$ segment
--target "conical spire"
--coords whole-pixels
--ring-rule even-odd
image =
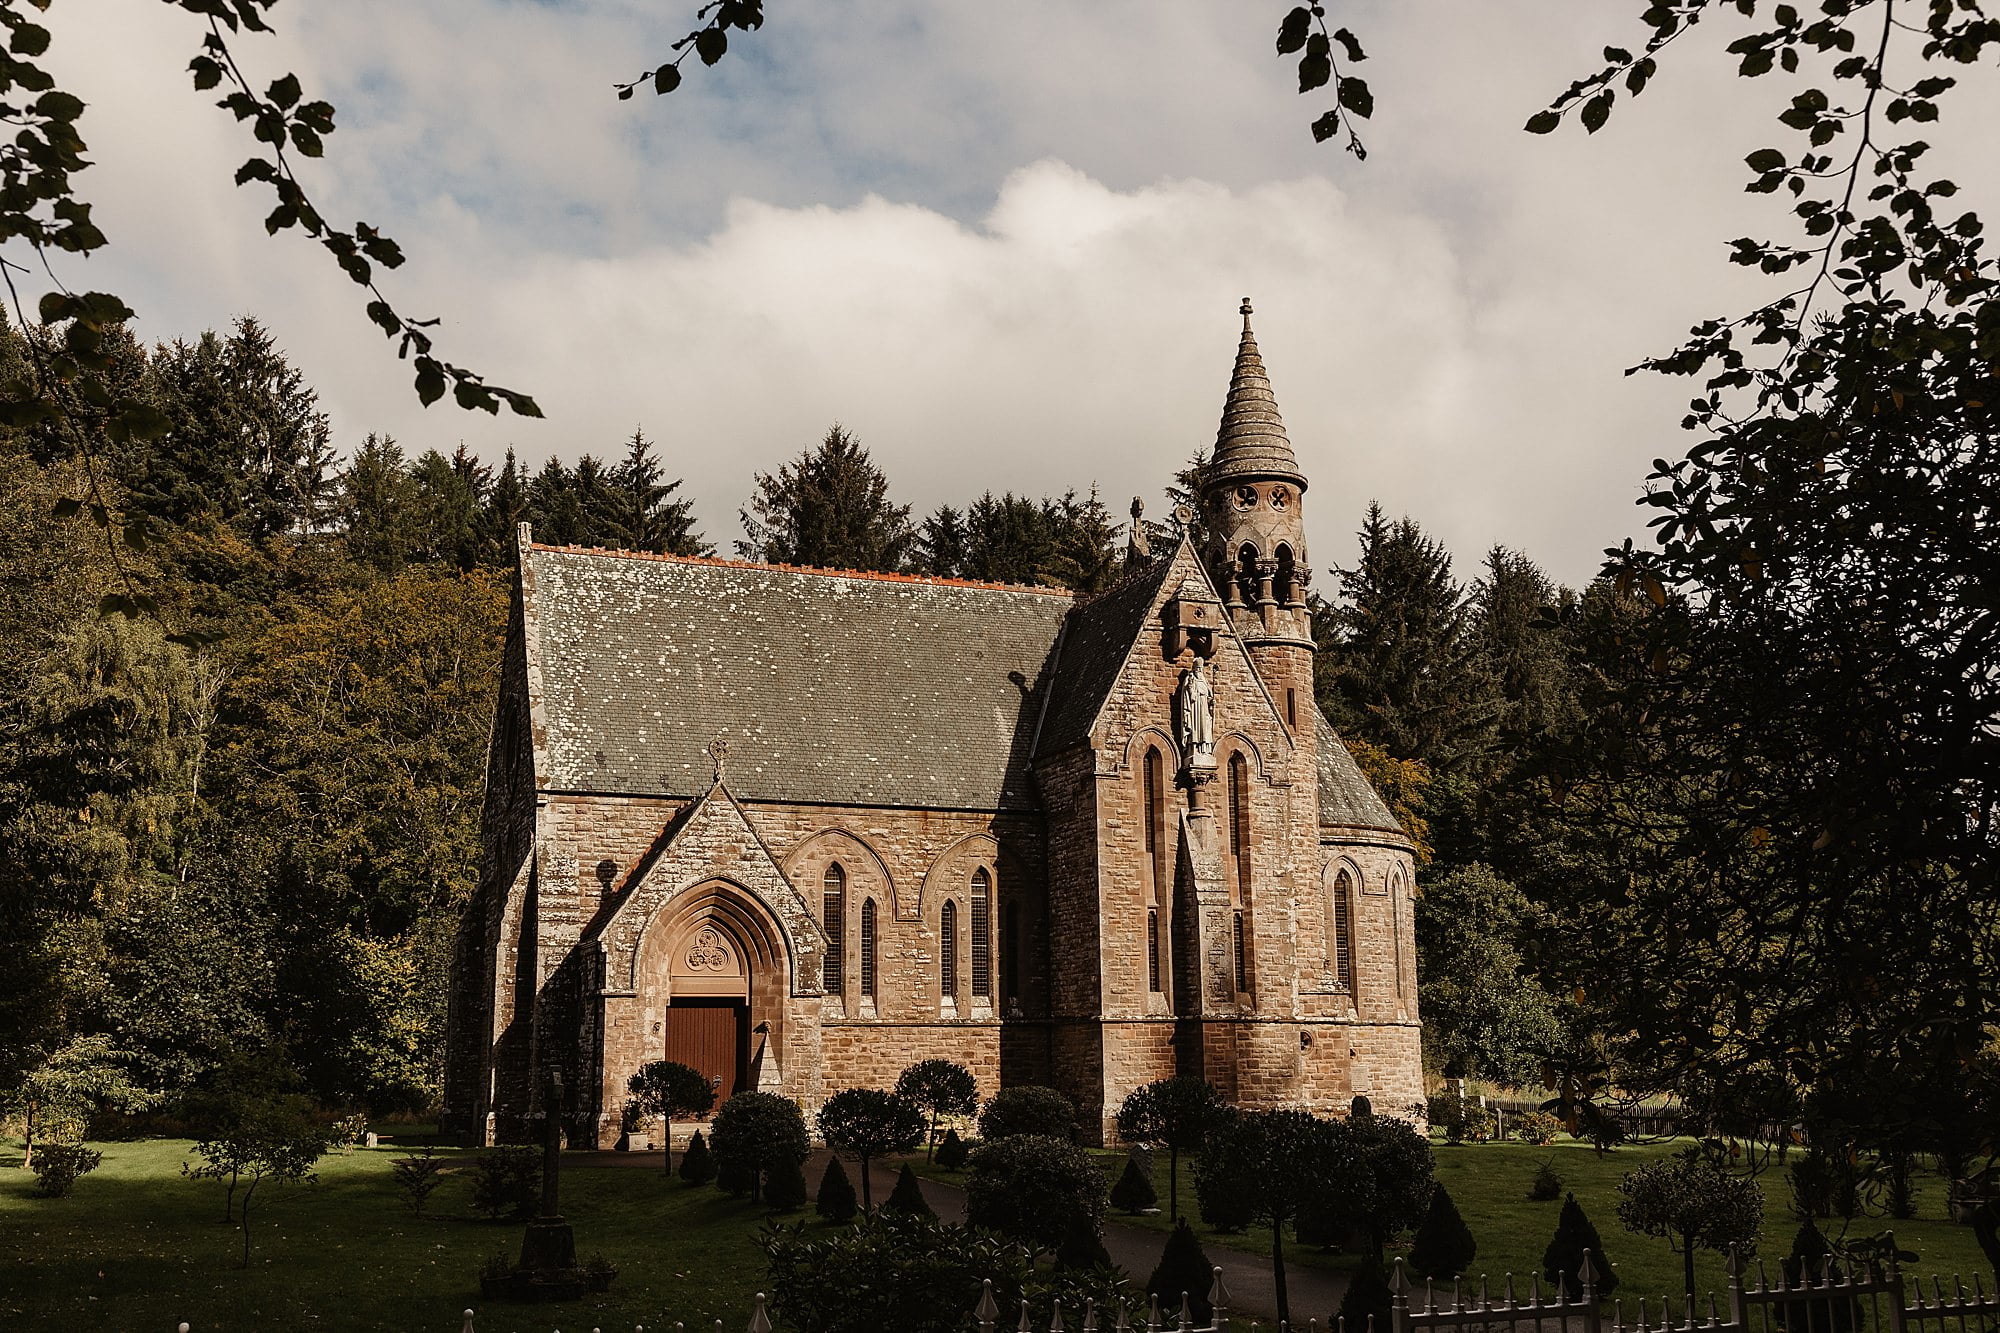
[[[1252,307],[1247,297],[1242,301],[1243,330],[1213,456],[1212,481],[1254,476],[1288,478],[1304,490],[1306,484],[1288,438],[1261,357],[1250,322]]]

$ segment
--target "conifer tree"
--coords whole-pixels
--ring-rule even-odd
[[[1178,1220],[1146,1285],[1148,1295],[1157,1298],[1163,1314],[1178,1314],[1184,1292],[1195,1324],[1204,1327],[1212,1321],[1210,1297],[1213,1280],[1213,1265],[1186,1219]]]
[[[671,498],[683,483],[681,479],[665,480],[649,439],[636,427],[624,457],[608,476],[612,541],[627,549],[661,554],[704,555],[712,550],[694,527],[692,500]]]
[[[951,505],[942,506],[924,519],[916,536],[914,564],[924,573],[934,577],[951,578],[966,577],[964,572],[967,549],[967,535],[962,512]]]
[[[1543,1257],[1543,1275],[1552,1288],[1562,1287],[1572,1300],[1580,1298],[1582,1290],[1581,1270],[1584,1252],[1588,1251],[1594,1277],[1594,1293],[1601,1298],[1610,1295],[1618,1285],[1617,1275],[1605,1256],[1601,1237],[1571,1192],[1567,1195],[1559,1216],[1557,1229]]]
[[[838,1155],[831,1153],[816,1195],[815,1208],[817,1214],[830,1222],[839,1223],[850,1221],[858,1214],[859,1206],[852,1184]]]
[[[1110,1203],[1127,1213],[1136,1215],[1157,1203],[1157,1193],[1147,1173],[1141,1170],[1136,1158],[1128,1156],[1122,1173],[1110,1192]]]
[[[794,1212],[802,1208],[808,1199],[802,1159],[785,1154],[775,1159],[768,1168],[763,1190],[765,1202],[774,1212]]]
[[[353,456],[341,479],[341,515],[349,557],[388,575],[399,570],[412,558],[416,545],[415,483],[410,476],[402,449],[392,437],[370,433]]]
[[[901,1167],[896,1185],[881,1208],[886,1213],[896,1213],[908,1216],[936,1218],[935,1211],[922,1193],[919,1180],[910,1164],[906,1162]]]
[[[745,558],[777,563],[896,572],[907,565],[915,539],[908,506],[897,506],[888,500],[888,480],[855,437],[836,423],[817,447],[810,447],[774,474],[755,473],[755,492],[740,517],[748,538],[735,544]]]
[[[1056,1266],[1060,1269],[1088,1271],[1097,1267],[1111,1268],[1112,1262],[1103,1242],[1097,1221],[1086,1212],[1078,1211],[1072,1215],[1064,1235],[1055,1252]]]
[[[1441,1183],[1435,1185],[1425,1220],[1416,1232],[1408,1257],[1409,1266],[1420,1275],[1441,1279],[1459,1278],[1468,1270],[1477,1253],[1476,1242],[1445,1186]]]
[[[716,1166],[703,1133],[697,1129],[684,1153],[678,1171],[680,1178],[689,1185],[704,1185],[715,1179]]]
[[[947,1130],[945,1135],[937,1150],[936,1163],[945,1170],[955,1171],[963,1169],[969,1156],[969,1149],[954,1127]]]
[[[480,547],[482,563],[504,567],[512,562],[518,523],[528,517],[529,501],[527,486],[511,446],[506,452],[504,463],[496,477],[480,516]]]

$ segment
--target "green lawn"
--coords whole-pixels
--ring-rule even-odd
[[[622,1272],[609,1293],[572,1304],[529,1307],[480,1300],[478,1266],[495,1251],[518,1252],[523,1226],[488,1222],[470,1212],[468,1173],[457,1171],[432,1195],[425,1219],[408,1214],[390,1180],[390,1162],[405,1151],[390,1147],[330,1155],[321,1162],[318,1183],[259,1198],[252,1214],[252,1264],[240,1269],[240,1232],[222,1223],[222,1187],[181,1178],[186,1140],[99,1144],[105,1163],[63,1200],[38,1197],[17,1153],[0,1156],[0,1329],[169,1332],[183,1319],[198,1333],[268,1329],[380,1329],[406,1333],[459,1333],[463,1309],[476,1308],[478,1333],[633,1327],[742,1327],[764,1265],[754,1240],[766,1213],[714,1190],[665,1181],[657,1167],[565,1167],[562,1202],[582,1255],[601,1250]]]
[[[1634,1167],[1683,1149],[1688,1141],[1624,1147],[1600,1156],[1584,1143],[1567,1142],[1543,1149],[1516,1143],[1449,1145],[1433,1139],[1437,1179],[1447,1186],[1480,1247],[1471,1272],[1489,1276],[1496,1298],[1510,1273],[1524,1295],[1531,1275],[1540,1273],[1542,1253],[1553,1234],[1561,1202],[1532,1202],[1526,1197],[1539,1163],[1550,1159],[1598,1230],[1621,1281],[1618,1299],[1679,1294],[1682,1282],[1681,1261],[1664,1240],[1627,1233],[1617,1221],[1617,1181]],[[1856,1221],[1850,1234],[1869,1235],[1893,1225],[1899,1246],[1921,1256],[1905,1270],[1911,1275],[1993,1276],[1969,1228],[1945,1220],[1943,1180],[1926,1176],[1918,1195],[1919,1217],[1896,1224],[1875,1216]],[[1774,1166],[1759,1177],[1766,1196],[1765,1229],[1759,1255],[1772,1264],[1788,1253],[1797,1224],[1790,1211],[1788,1186],[1782,1171]],[[1180,1172],[1181,1209],[1205,1244],[1267,1255],[1271,1246],[1268,1227],[1232,1236],[1215,1233],[1201,1224],[1190,1162],[1183,1160]],[[1166,1210],[1168,1162],[1163,1152],[1156,1157],[1154,1177],[1162,1208],[1157,1215],[1128,1216],[1112,1211],[1111,1220],[1164,1233],[1172,1230]],[[1287,1244],[1287,1262],[1352,1269],[1357,1259]],[[1719,1255],[1698,1254],[1697,1280],[1703,1289],[1722,1289],[1726,1275]],[[918,1172],[951,1181],[953,1175],[925,1165],[920,1154],[913,1160]],[[1122,1169],[1123,1152],[1104,1153],[1108,1173]],[[1821,1223],[1831,1236],[1839,1223]]]

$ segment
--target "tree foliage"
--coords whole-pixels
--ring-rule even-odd
[[[1045,1251],[1056,1249],[1079,1216],[1095,1227],[1102,1219],[1107,1193],[1105,1175],[1087,1151],[1066,1140],[1025,1132],[983,1143],[972,1155],[966,1189],[967,1220],[974,1225],[991,1228]]]
[[[1209,1134],[1227,1122],[1230,1112],[1218,1091],[1203,1078],[1181,1076],[1145,1084],[1127,1094],[1115,1116],[1118,1137],[1129,1143],[1159,1144],[1167,1148],[1169,1155],[1169,1216],[1178,1221],[1178,1170],[1181,1154],[1200,1152]]]
[[[887,1154],[912,1151],[924,1137],[926,1126],[924,1115],[918,1104],[898,1094],[870,1088],[850,1088],[827,1097],[818,1114],[818,1127],[822,1138],[834,1151],[851,1153],[859,1160],[864,1210],[873,1211],[870,1162]]]
[[[804,1117],[796,1103],[775,1094],[753,1091],[734,1094],[716,1113],[709,1132],[710,1150],[718,1165],[719,1180],[733,1176],[744,1184],[753,1201],[761,1199],[765,1181],[783,1161],[797,1166],[810,1152]]]
[[[1076,1110],[1074,1104],[1057,1089],[1034,1085],[1017,1085],[999,1090],[984,1106],[977,1121],[981,1140],[988,1143],[1018,1135],[1034,1135],[1072,1141],[1076,1128]]]
[[[660,1117],[663,1123],[663,1170],[672,1171],[671,1134],[675,1119],[697,1118],[706,1114],[714,1105],[717,1091],[698,1070],[677,1061],[662,1060],[645,1063],[627,1080],[631,1106],[641,1115]]]
[[[888,480],[856,438],[836,423],[817,446],[807,448],[773,474],[755,473],[755,493],[739,516],[748,538],[737,543],[737,552],[747,558],[783,564],[894,572],[904,569],[915,539],[908,506],[896,506],[888,498]]]
[[[1694,1294],[1694,1251],[1700,1248],[1722,1253],[1732,1249],[1753,1250],[1763,1222],[1763,1195],[1755,1179],[1729,1171],[1719,1153],[1693,1146],[1669,1158],[1647,1163],[1625,1174],[1618,1183],[1620,1223],[1635,1233],[1666,1238],[1684,1260],[1685,1291],[1691,1300]]]
[[[935,1058],[918,1062],[904,1069],[897,1079],[896,1093],[928,1115],[928,1127],[925,1137],[927,1159],[936,1145],[938,1120],[942,1115],[969,1116],[977,1110],[977,1082],[969,1069],[950,1060]]]

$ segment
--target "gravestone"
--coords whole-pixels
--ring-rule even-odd
[[[551,1072],[544,1101],[544,1128],[542,1194],[539,1215],[528,1224],[519,1260],[511,1279],[516,1299],[546,1301],[579,1299],[588,1287],[584,1270],[577,1265],[573,1230],[560,1212],[560,1178],[563,1112],[563,1084],[560,1073]]]

